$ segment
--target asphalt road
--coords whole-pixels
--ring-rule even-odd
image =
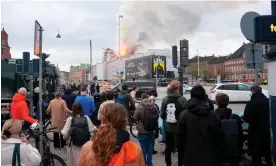
[[[161,138],[161,134],[158,139],[155,140],[155,150],[157,150],[159,152],[155,155],[153,155],[153,165],[160,166],[165,166],[165,160],[164,155],[160,152],[164,151],[165,147],[166,146],[162,143],[159,143],[162,137]],[[166,94],[166,88],[161,87],[159,88],[158,89],[158,97],[156,98],[156,102],[160,107],[162,100],[162,99]],[[54,149],[52,145],[51,147],[53,148],[51,149],[54,154],[56,154],[61,157],[66,161],[66,149]],[[241,113],[244,109],[245,105],[244,103],[242,104],[230,104],[229,107],[230,108],[237,111],[241,111]],[[173,154],[172,155],[173,166],[177,166],[177,153]],[[186,93],[184,96],[187,99],[191,98],[190,97],[190,95]],[[138,144],[139,144],[138,140],[134,138],[131,138],[132,140]],[[211,87],[203,87],[207,90],[205,91],[209,91]],[[32,140],[28,141],[34,145],[34,141]],[[138,131],[133,131],[136,132]],[[216,108],[216,105],[215,106]],[[161,120],[160,121],[161,123]]]

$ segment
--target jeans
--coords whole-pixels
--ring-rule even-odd
[[[171,166],[172,165],[171,154],[171,153],[175,151],[176,143],[177,145],[176,139],[176,135],[175,133],[167,132],[166,130],[166,138],[165,142],[166,146],[165,153],[165,161],[167,166]],[[179,165],[181,165],[180,159],[178,162]]]
[[[138,139],[143,152],[143,154],[146,165],[151,166],[152,166],[152,156],[154,140],[154,133],[152,132],[148,133],[138,133]]]

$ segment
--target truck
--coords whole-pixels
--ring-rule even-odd
[[[17,91],[20,87],[26,87],[28,93],[27,100],[28,105],[31,99],[32,101],[32,97],[30,93],[31,88],[33,88],[38,87],[39,83],[38,75],[25,73],[22,73],[22,59],[3,59],[5,60],[1,60],[1,125],[7,119],[9,119],[9,111],[6,109],[10,104],[13,96]],[[43,85],[44,88],[42,88],[44,92],[47,92],[49,99],[54,97],[53,93],[54,94],[60,87],[60,79],[59,72],[56,66],[47,61],[46,62],[46,71],[45,76],[46,76],[44,80]],[[32,59],[30,62],[30,73],[32,73]],[[33,84],[30,83],[32,82]]]

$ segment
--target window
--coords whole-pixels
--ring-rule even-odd
[[[250,90],[249,86],[241,84],[238,85],[238,90],[243,91],[250,91]]]
[[[226,85],[222,85],[216,89],[225,90],[237,90],[238,89],[236,84],[230,84]]]

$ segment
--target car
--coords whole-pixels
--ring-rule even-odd
[[[133,87],[137,87],[138,89],[138,91],[136,93],[136,99],[140,99],[142,93],[146,93],[150,95],[152,95],[156,97],[158,96],[157,90],[156,83],[152,81],[128,81],[126,82],[125,82],[118,84],[114,87],[113,86],[112,90],[117,98],[117,96],[118,92],[122,90],[122,85],[125,84],[128,86],[128,92],[132,92],[131,91]]]
[[[220,83],[218,84],[217,84],[211,88],[209,94],[208,93],[209,98],[213,101],[215,101],[215,98],[216,94],[220,93],[224,93],[228,95],[229,97],[229,102],[248,102],[251,98],[251,94],[250,87],[251,85],[243,83]],[[269,98],[268,90],[262,89],[262,93],[267,97]]]
[[[192,88],[192,87],[186,84],[183,84],[183,92],[186,93],[190,93],[190,92]]]

